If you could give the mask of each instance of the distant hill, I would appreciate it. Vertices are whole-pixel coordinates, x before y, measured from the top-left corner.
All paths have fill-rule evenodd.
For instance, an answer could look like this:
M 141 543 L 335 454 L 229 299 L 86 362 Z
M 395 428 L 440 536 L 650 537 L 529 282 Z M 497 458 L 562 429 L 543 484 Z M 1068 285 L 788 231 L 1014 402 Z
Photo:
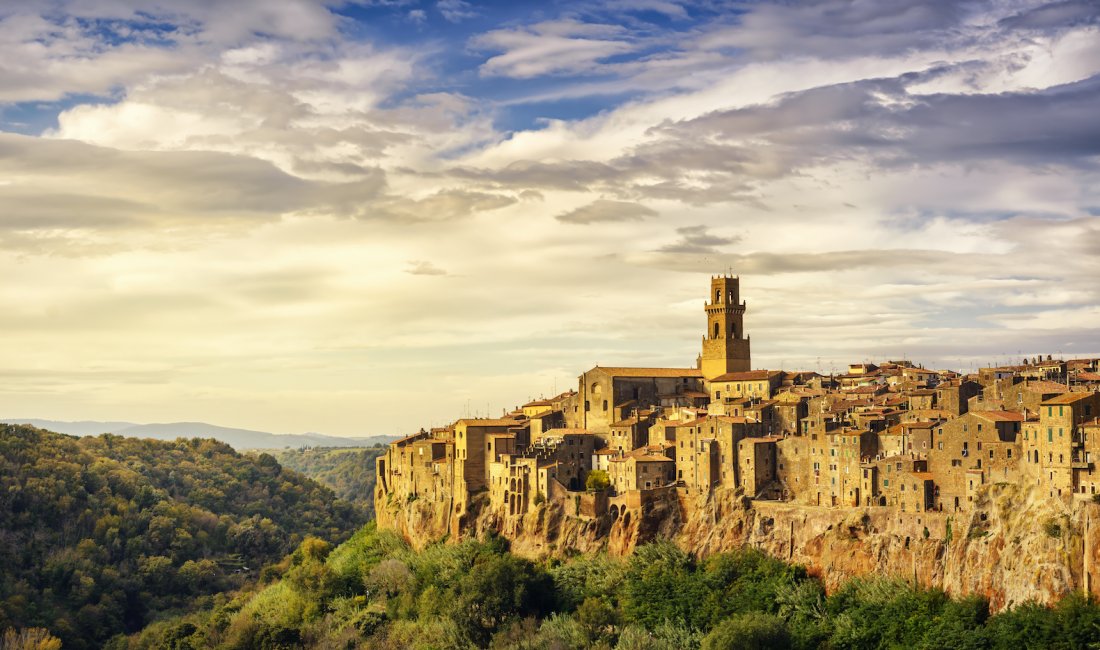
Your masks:
M 376 481 L 376 458 L 385 453 L 386 448 L 323 448 L 316 447 L 307 449 L 272 450 L 272 454 L 283 467 L 296 471 L 332 489 L 338 497 L 362 506 L 371 519 L 374 515 L 374 493 Z
M 266 432 L 225 427 L 198 422 L 189 422 L 142 424 L 130 422 L 104 422 L 88 421 L 68 422 L 33 419 L 0 419 L 0 423 L 25 424 L 65 434 L 83 436 L 110 433 L 127 437 L 172 440 L 179 438 L 213 438 L 239 450 L 250 449 L 273 449 L 309 447 L 368 447 L 378 443 L 387 444 L 397 438 L 391 436 L 349 437 L 330 436 L 318 433 L 290 434 L 277 434 Z
M 245 455 L 220 442 L 208 439 L 162 441 L 109 435 L 74 437 L 27 426 L 0 425 L 0 629 L 44 627 L 63 640 L 66 650 L 101 649 L 114 634 L 134 632 L 166 612 L 178 613 L 208 602 L 212 594 L 238 589 L 255 580 L 263 567 L 277 562 L 311 534 L 334 542 L 345 539 L 367 519 L 363 509 L 336 497 L 330 489 L 280 465 L 270 454 Z

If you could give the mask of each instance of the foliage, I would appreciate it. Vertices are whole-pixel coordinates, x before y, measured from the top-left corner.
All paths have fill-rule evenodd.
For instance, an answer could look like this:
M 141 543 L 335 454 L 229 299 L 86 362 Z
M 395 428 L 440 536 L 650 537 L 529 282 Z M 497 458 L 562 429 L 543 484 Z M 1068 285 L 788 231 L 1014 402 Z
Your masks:
M 977 597 L 954 600 L 941 591 L 919 588 L 901 580 L 880 577 L 852 580 L 830 595 L 806 571 L 747 548 L 698 559 L 665 541 L 646 545 L 625 561 L 597 554 L 534 563 L 509 553 L 506 540 L 494 536 L 413 550 L 392 533 L 369 524 L 335 550 L 319 540 L 307 539 L 286 560 L 283 578 L 255 594 L 215 606 L 205 620 L 193 616 L 159 622 L 129 640 L 129 648 L 178 647 L 211 648 L 489 648 L 493 650 L 722 650 L 742 648 L 807 648 L 989 650 L 1029 648 L 1081 649 L 1096 647 L 1100 637 L 1100 605 L 1084 595 L 1069 595 L 1053 608 L 1027 604 L 991 617 L 987 601 Z M 183 638 L 188 645 L 169 645 Z
M 60 650 L 62 646 L 61 640 L 53 636 L 45 628 L 33 628 L 21 629 L 7 628 L 0 638 L 0 650 Z
M 610 485 L 610 480 L 607 472 L 603 470 L 593 470 L 588 473 L 586 480 L 586 489 L 590 491 L 599 491 L 606 490 Z
M 774 650 L 785 650 L 791 647 L 790 635 L 784 621 L 776 616 L 755 612 L 750 612 L 732 616 L 720 622 L 702 641 L 701 650 L 756 650 L 760 648 L 768 648 Z
M 164 441 L 125 438 L 112 435 L 78 438 L 24 426 L 0 425 L 0 567 L 0 627 L 42 627 L 61 638 L 66 649 L 101 647 L 115 634 L 136 632 L 162 612 L 211 607 L 210 595 L 248 583 L 265 564 L 277 561 L 309 535 L 338 541 L 365 520 L 361 511 L 335 498 L 329 489 L 282 467 L 271 456 L 245 457 L 223 443 L 207 439 Z
M 385 453 L 386 447 L 356 448 L 318 448 L 288 449 L 275 452 L 275 458 L 283 466 L 301 473 L 333 490 L 337 497 L 361 505 L 369 519 L 374 517 L 374 494 L 376 482 L 376 458 Z

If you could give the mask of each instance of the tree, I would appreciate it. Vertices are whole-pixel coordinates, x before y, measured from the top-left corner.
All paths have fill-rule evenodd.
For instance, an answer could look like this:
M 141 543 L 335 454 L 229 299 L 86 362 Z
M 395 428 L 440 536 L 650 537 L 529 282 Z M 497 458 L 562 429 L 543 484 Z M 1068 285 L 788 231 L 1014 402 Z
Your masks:
M 588 475 L 586 479 L 586 489 L 590 491 L 602 491 L 608 488 L 610 484 L 608 473 L 603 470 L 592 470 Z
M 700 650 L 755 650 L 761 648 L 767 648 L 773 650 L 783 650 L 791 647 L 791 639 L 784 622 L 778 617 L 758 612 L 734 615 L 718 624 L 703 640 Z
M 61 640 L 53 636 L 45 628 L 32 628 L 20 629 L 8 628 L 0 639 L 0 650 L 60 650 L 62 646 Z

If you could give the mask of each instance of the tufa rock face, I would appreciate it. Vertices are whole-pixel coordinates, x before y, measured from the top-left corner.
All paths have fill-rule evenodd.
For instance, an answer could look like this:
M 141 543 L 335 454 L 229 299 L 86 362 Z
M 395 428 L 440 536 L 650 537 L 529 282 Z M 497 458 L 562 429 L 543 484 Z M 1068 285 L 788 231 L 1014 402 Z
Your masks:
M 1064 501 L 1039 495 L 1036 489 L 1001 483 L 984 488 L 969 513 L 899 512 L 894 508 L 829 508 L 748 499 L 735 490 L 718 490 L 708 498 L 676 489 L 638 510 L 629 510 L 619 517 L 583 517 L 568 499 L 546 502 L 524 516 L 512 516 L 490 509 L 487 493 L 474 494 L 465 513 L 454 513 L 448 503 L 390 498 L 380 491 L 375 501 L 379 526 L 398 530 L 416 549 L 437 540 L 477 537 L 492 529 L 511 540 L 513 553 L 532 558 L 603 552 L 616 556 L 628 555 L 638 545 L 663 537 L 700 556 L 751 545 L 783 560 L 804 565 L 832 590 L 851 578 L 869 574 L 894 575 L 959 596 L 979 594 L 989 599 L 995 610 L 1032 600 L 1051 602 L 1076 589 L 1097 593 L 1100 538 L 1093 529 L 1100 520 L 1100 506 L 1085 500 Z

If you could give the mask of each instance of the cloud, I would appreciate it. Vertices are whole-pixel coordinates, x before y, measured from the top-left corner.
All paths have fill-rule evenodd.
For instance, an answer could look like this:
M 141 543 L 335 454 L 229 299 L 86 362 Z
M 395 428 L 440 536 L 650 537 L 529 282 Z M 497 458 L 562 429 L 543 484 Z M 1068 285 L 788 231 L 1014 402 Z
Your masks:
M 342 183 L 311 181 L 287 174 L 270 163 L 247 157 L 211 152 L 128 152 L 76 142 L 0 134 L 0 171 L 9 181 L 0 188 L 0 205 L 7 204 L 9 209 L 0 212 L 0 228 L 14 230 L 133 228 L 158 228 L 200 223 L 223 226 L 273 219 L 295 211 L 326 211 L 332 214 L 349 214 L 361 204 L 380 196 L 386 182 L 380 173 L 369 174 L 359 181 Z
M 338 413 L 324 425 L 345 433 L 404 431 L 454 417 L 466 399 L 515 401 L 563 387 L 592 362 L 685 365 L 695 359 L 703 317 L 698 304 L 709 275 L 731 268 L 741 274 L 756 367 L 810 367 L 906 352 L 932 365 L 1073 342 L 1083 352 L 1100 341 L 1089 327 L 1100 297 L 1100 178 L 1095 113 L 1100 57 L 1092 2 L 884 2 L 746 3 L 724 12 L 709 4 L 656 1 L 546 4 L 533 11 L 485 12 L 475 3 L 362 2 L 351 12 L 325 0 L 159 3 L 118 0 L 58 0 L 47 5 L 9 3 L 0 22 L 0 99 L 8 119 L 46 130 L 40 138 L 0 134 L 0 332 L 0 351 L 8 367 L 60 380 L 0 386 L 0 407 L 77 418 L 213 419 L 251 427 L 316 428 L 316 413 Z M 419 383 L 442 397 L 425 410 L 402 386 Z M 425 33 L 410 10 L 429 18 L 466 22 Z M 642 328 L 632 316 L 657 296 Z M 601 226 L 630 236 L 591 237 Z M 420 275 L 446 276 L 445 290 Z
M 736 236 L 727 237 L 715 235 L 709 232 L 708 228 L 702 225 L 680 227 L 675 230 L 680 237 L 680 241 L 663 246 L 659 250 L 664 253 L 701 254 L 718 254 L 718 247 L 739 242 L 741 238 Z
M 480 66 L 480 73 L 485 76 L 502 76 L 516 78 L 529 78 L 555 74 L 595 74 L 599 72 L 598 63 L 611 57 L 632 51 L 635 47 L 630 41 L 625 28 L 614 25 L 586 23 L 573 20 L 545 21 L 522 28 L 495 30 L 472 39 L 471 45 L 477 49 L 503 52 L 491 57 Z
M 654 210 L 638 203 L 600 199 L 589 204 L 558 215 L 554 218 L 564 223 L 579 224 L 583 225 L 606 222 L 636 221 L 657 216 L 658 213 Z
M 457 23 L 467 19 L 475 17 L 477 14 L 472 8 L 471 4 L 463 0 L 439 0 L 436 4 L 436 8 L 445 19 L 450 22 Z
M 412 275 L 435 276 L 449 275 L 447 271 L 436 266 L 432 262 L 423 260 L 414 260 L 407 263 L 409 267 L 405 272 Z
M 1003 27 L 1040 30 L 1087 24 L 1096 24 L 1100 19 L 1100 9 L 1094 1 L 1067 0 L 1062 2 L 1054 2 L 1027 9 L 1002 19 L 999 24 Z
M 938 46 L 946 40 L 959 38 L 950 30 L 960 27 L 967 17 L 979 10 L 982 3 L 938 0 L 884 0 L 880 2 L 852 2 L 848 0 L 823 0 L 810 3 L 762 3 L 745 12 L 735 24 L 712 28 L 699 39 L 699 46 L 707 49 L 740 50 L 750 53 L 754 60 L 807 56 L 843 59 L 870 53 L 883 55 Z
M 404 197 L 395 197 L 364 208 L 359 213 L 360 217 L 366 219 L 391 219 L 406 222 L 433 222 L 464 219 L 481 212 L 496 210 L 512 205 L 518 201 L 515 197 L 498 194 L 453 189 L 440 191 L 421 199 L 412 199 Z

